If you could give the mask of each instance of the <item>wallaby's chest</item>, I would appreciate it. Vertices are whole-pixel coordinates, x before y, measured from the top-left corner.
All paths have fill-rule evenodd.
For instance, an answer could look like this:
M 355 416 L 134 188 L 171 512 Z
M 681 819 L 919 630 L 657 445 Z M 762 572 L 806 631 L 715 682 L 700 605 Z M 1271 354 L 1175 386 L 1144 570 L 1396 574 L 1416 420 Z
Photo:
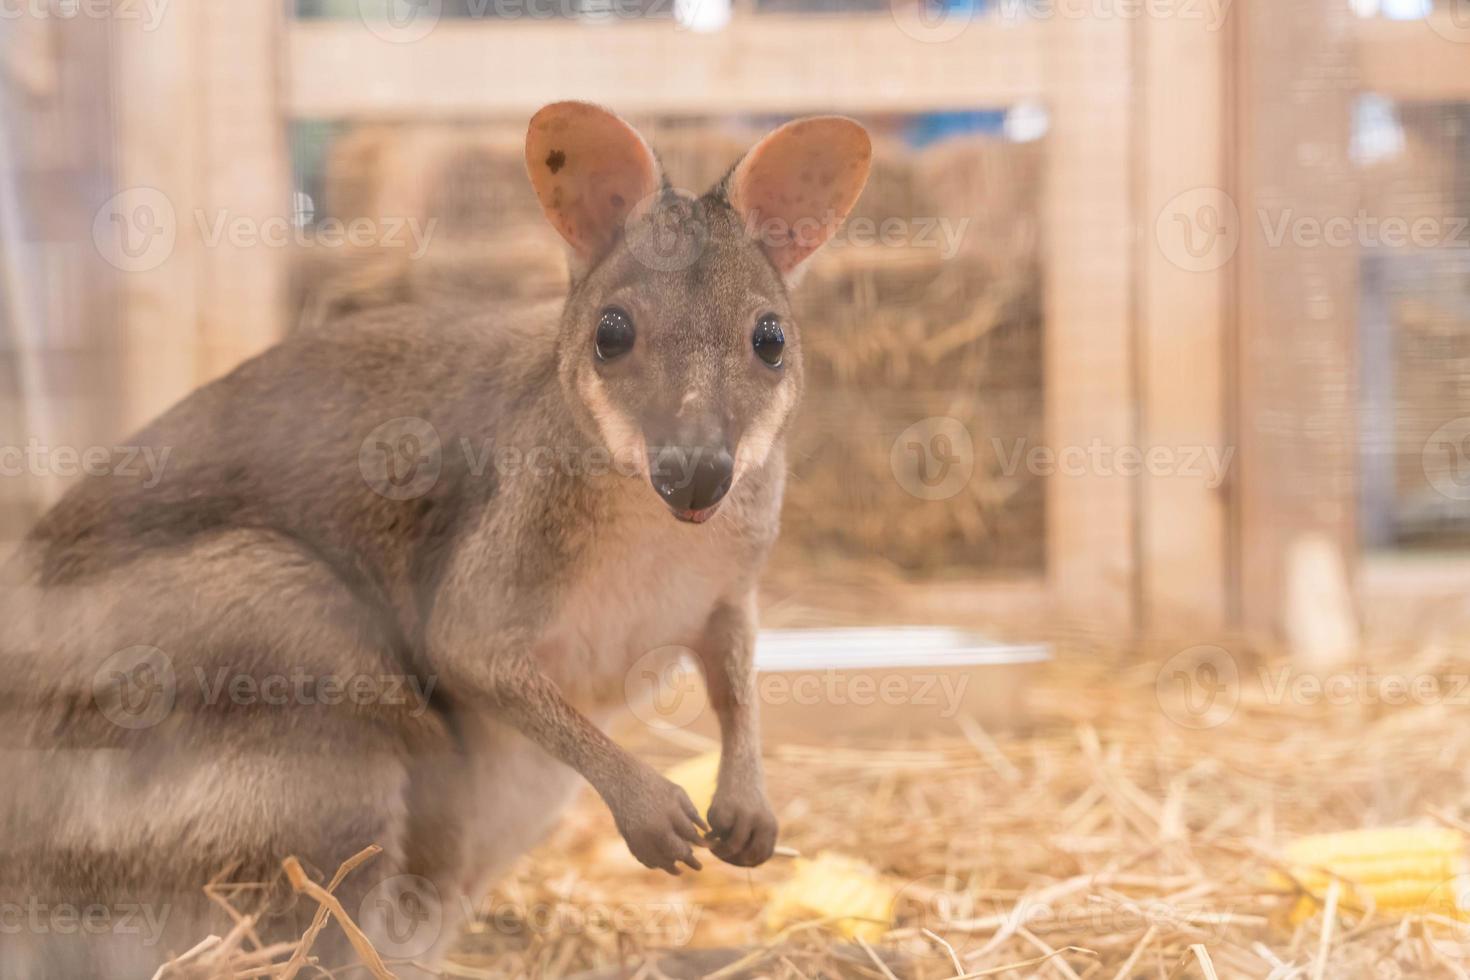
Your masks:
M 750 559 L 737 537 L 716 528 L 680 525 L 661 513 L 658 520 L 635 524 L 601 536 L 578 567 L 553 611 L 543 643 L 543 668 L 573 700 L 588 709 L 618 707 L 625 699 L 625 680 L 638 665 L 673 656 L 670 647 L 694 647 L 718 603 L 733 598 L 750 573 Z

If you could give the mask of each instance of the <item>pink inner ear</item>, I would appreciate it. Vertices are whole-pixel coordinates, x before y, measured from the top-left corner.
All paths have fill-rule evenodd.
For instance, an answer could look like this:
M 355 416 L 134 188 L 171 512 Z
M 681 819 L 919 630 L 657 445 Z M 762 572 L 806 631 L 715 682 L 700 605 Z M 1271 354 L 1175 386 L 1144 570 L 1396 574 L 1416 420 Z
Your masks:
M 526 163 L 531 182 L 548 220 L 584 261 L 600 257 L 619 237 L 628 214 L 640 201 L 659 190 L 658 167 L 650 149 L 634 129 L 614 114 L 588 103 L 564 102 L 545 107 L 533 117 L 527 134 Z
M 731 178 L 730 202 L 745 220 L 748 231 L 756 236 L 779 272 L 786 275 L 830 239 L 853 206 L 865 184 L 871 159 L 871 143 L 864 129 L 852 120 L 840 117 L 820 117 L 793 121 L 770 134 L 746 155 Z

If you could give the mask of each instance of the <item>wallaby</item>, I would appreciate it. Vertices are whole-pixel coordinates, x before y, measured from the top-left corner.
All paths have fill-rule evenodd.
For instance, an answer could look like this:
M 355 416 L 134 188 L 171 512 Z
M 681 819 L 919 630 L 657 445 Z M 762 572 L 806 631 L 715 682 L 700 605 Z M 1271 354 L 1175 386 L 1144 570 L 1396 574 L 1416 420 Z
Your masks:
M 281 882 L 281 860 L 294 854 L 319 878 L 370 843 L 385 851 L 342 881 L 336 893 L 401 976 L 438 963 L 463 927 L 467 906 L 549 829 L 583 776 L 603 798 L 634 857 L 652 869 L 700 868 L 697 844 L 732 865 L 755 866 L 772 856 L 778 826 L 764 793 L 753 666 L 756 579 L 777 532 L 784 476 L 783 437 L 802 390 L 801 341 L 787 295 L 808 257 L 833 234 L 864 186 L 872 150 L 865 130 L 845 117 L 801 118 L 765 136 L 703 197 L 673 190 L 645 139 L 612 112 L 590 104 L 562 101 L 533 116 L 526 140 L 526 168 L 546 216 L 570 247 L 571 289 L 561 309 L 499 308 L 475 317 L 400 306 L 300 332 L 186 398 L 130 441 L 167 461 L 161 476 L 96 475 L 76 485 L 37 525 L 2 573 L 0 653 L 7 688 L 0 863 L 0 975 L 7 979 L 141 976 L 229 923 L 202 890 L 208 882 Z M 625 675 L 639 658 L 672 655 L 693 650 L 722 734 L 718 789 L 706 815 L 675 785 L 612 741 L 602 727 L 626 701 Z M 316 903 L 278 888 L 261 895 L 260 942 L 298 938 Z M 332 924 L 314 948 L 326 967 L 354 960 Z

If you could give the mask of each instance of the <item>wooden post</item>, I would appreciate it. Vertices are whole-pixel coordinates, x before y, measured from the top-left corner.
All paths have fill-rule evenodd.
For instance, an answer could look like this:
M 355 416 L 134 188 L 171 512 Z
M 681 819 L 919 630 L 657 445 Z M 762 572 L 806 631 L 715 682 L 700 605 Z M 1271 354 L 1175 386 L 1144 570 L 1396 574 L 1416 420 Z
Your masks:
M 1046 442 L 1059 461 L 1047 487 L 1047 571 L 1056 610 L 1063 619 L 1111 631 L 1133 627 L 1137 592 L 1137 479 L 1094 464 L 1088 454 L 1096 447 L 1109 454 L 1136 445 L 1133 208 L 1131 21 L 1124 17 L 1059 16 L 1048 23 L 1046 53 L 1053 127 L 1048 142 L 1046 213 L 1046 332 L 1044 352 Z
M 1239 415 L 1238 582 L 1243 622 L 1247 627 L 1277 635 L 1287 631 L 1288 596 L 1301 591 L 1288 572 L 1293 554 L 1315 556 L 1308 564 L 1320 568 L 1322 556 L 1350 570 L 1355 554 L 1354 468 L 1356 459 L 1355 343 L 1358 248 L 1324 242 L 1316 232 L 1329 219 L 1351 220 L 1358 211 L 1349 148 L 1353 99 L 1359 84 L 1353 43 L 1356 17 L 1341 0 L 1239 0 L 1231 17 L 1241 18 L 1238 98 L 1241 238 L 1235 261 L 1239 277 Z
M 205 289 L 201 293 L 202 382 L 223 373 L 272 344 L 283 334 L 288 268 L 294 213 L 281 76 L 285 45 L 283 3 L 210 0 L 202 4 L 200 51 L 207 110 L 200 122 L 200 182 L 206 230 L 196 227 L 191 232 L 211 238 L 234 220 L 251 230 L 247 238 L 237 240 L 227 232 L 216 242 L 204 242 L 201 267 Z
M 120 273 L 126 403 L 119 415 L 119 431 L 132 430 L 166 408 L 192 387 L 197 377 L 200 261 L 191 217 L 200 207 L 197 182 L 200 119 L 204 110 L 197 81 L 200 4 L 169 4 L 156 25 L 134 17 L 114 16 L 114 54 L 112 91 L 116 93 L 117 194 L 99 210 L 93 227 L 98 246 Z
M 1143 620 L 1152 628 L 1217 630 L 1227 622 L 1228 557 L 1227 530 L 1229 477 L 1236 462 L 1226 429 L 1226 328 L 1233 247 L 1240 231 L 1232 212 L 1227 156 L 1231 119 L 1227 97 L 1230 5 L 1174 5 L 1171 16 L 1144 17 L 1138 23 L 1140 216 L 1139 283 L 1139 350 L 1141 450 L 1143 455 L 1140 502 L 1140 583 Z
M 279 4 L 202 0 L 168 6 L 156 25 L 137 17 L 114 18 L 117 61 L 113 89 L 118 94 L 119 194 L 99 215 L 98 235 L 123 277 L 129 399 L 123 418 L 129 427 L 143 423 L 196 386 L 264 347 L 280 333 L 291 215 L 289 171 L 277 65 L 284 37 Z
M 112 185 L 112 131 L 110 106 L 99 94 L 108 90 L 109 24 L 96 18 L 37 16 L 23 12 L 0 32 L 0 196 L 0 436 L 0 447 L 27 447 L 32 440 L 44 447 L 77 449 L 109 443 L 116 435 L 119 317 L 112 293 L 117 274 L 93 244 L 93 212 L 98 205 L 97 188 Z M 65 488 L 72 474 L 44 468 L 38 473 L 11 456 L 0 478 L 0 554 Z

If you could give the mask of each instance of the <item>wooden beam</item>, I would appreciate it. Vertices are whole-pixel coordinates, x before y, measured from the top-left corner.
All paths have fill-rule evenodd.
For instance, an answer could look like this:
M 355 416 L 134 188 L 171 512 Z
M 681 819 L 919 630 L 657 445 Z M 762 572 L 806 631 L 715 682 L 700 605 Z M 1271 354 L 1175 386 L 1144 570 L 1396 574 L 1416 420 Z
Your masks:
M 1356 18 L 1341 0 L 1241 0 L 1231 17 L 1241 17 L 1238 101 L 1240 243 L 1234 262 L 1239 276 L 1238 407 L 1238 569 L 1243 625 L 1254 631 L 1285 636 L 1294 633 L 1288 611 L 1313 605 L 1327 609 L 1337 570 L 1352 569 L 1356 556 L 1355 480 L 1357 457 L 1356 342 L 1358 249 L 1330 246 L 1310 231 L 1325 221 L 1352 219 L 1358 208 L 1354 166 L 1349 156 L 1353 99 L 1361 87 L 1354 44 Z M 1321 580 L 1310 589 L 1302 571 Z M 1341 632 L 1336 626 L 1316 631 L 1323 635 Z
M 1137 477 L 1122 474 L 1114 464 L 1119 451 L 1138 445 L 1135 425 L 1134 230 L 1132 135 L 1132 22 L 1119 18 L 1061 18 L 1049 24 L 1047 63 L 1053 128 L 1047 146 L 1045 333 L 1044 349 L 1046 442 L 1059 461 L 1047 487 L 1047 574 L 1059 617 L 1112 633 L 1135 624 L 1137 592 Z M 1095 463 L 1094 446 L 1109 455 L 1106 464 Z
M 97 235 L 107 257 L 119 269 L 126 322 L 128 407 L 120 416 L 128 428 L 142 424 L 201 384 L 269 345 L 282 331 L 291 210 L 290 178 L 279 77 L 282 13 L 279 5 L 199 0 L 168 9 L 157 25 L 119 16 L 113 22 L 117 58 L 114 85 L 119 147 L 118 195 L 98 213 Z
M 293 253 L 286 245 L 294 212 L 280 74 L 283 7 L 272 3 L 240 3 L 236 0 L 194 0 L 201 8 L 201 83 L 210 107 L 200 121 L 200 197 L 204 212 L 188 233 L 202 236 L 200 305 L 202 356 L 199 382 L 219 376 L 270 345 L 283 334 L 289 261 Z M 249 231 L 244 238 L 226 230 L 237 222 Z
M 461 117 L 528 114 L 549 101 L 570 98 L 595 99 L 628 114 L 792 113 L 815 110 L 878 112 L 1007 105 L 1045 93 L 1042 50 L 1045 24 L 978 19 L 947 40 L 924 40 L 922 31 L 903 32 L 889 16 L 765 16 L 737 19 L 717 34 L 683 31 L 670 21 L 633 21 L 608 25 L 560 21 L 525 21 L 499 24 L 445 20 L 422 38 L 399 44 L 354 20 L 294 22 L 288 29 L 289 112 L 297 118 Z
M 1400 100 L 1442 102 L 1470 100 L 1470 16 L 1440 7 L 1429 19 L 1410 21 L 1395 21 L 1378 18 L 1358 20 L 1354 29 L 1362 88 Z
M 1138 316 L 1141 438 L 1140 581 L 1143 620 L 1152 628 L 1218 630 L 1226 624 L 1229 555 L 1227 550 L 1228 478 L 1234 455 L 1226 428 L 1226 321 L 1234 235 L 1238 237 L 1230 203 L 1226 153 L 1231 115 L 1226 108 L 1230 25 L 1188 17 L 1142 18 L 1138 24 L 1140 228 Z M 1211 238 L 1215 221 L 1233 223 L 1224 237 Z
M 193 3 L 170 7 L 155 26 L 140 18 L 113 17 L 114 75 L 110 91 L 115 94 L 117 143 L 117 194 L 99 209 L 95 225 L 98 246 L 119 272 L 125 349 L 126 405 L 119 413 L 119 431 L 132 431 L 167 408 L 197 384 L 199 354 L 199 248 L 188 231 L 199 203 L 197 178 L 200 123 L 205 113 L 197 83 L 200 6 Z

